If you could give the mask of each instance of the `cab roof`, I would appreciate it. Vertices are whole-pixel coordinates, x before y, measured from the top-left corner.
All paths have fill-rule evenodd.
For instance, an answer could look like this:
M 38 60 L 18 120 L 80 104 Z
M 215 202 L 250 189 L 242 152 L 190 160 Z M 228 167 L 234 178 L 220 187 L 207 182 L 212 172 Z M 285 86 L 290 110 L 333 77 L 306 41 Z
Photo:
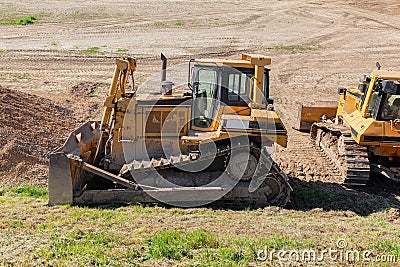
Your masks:
M 214 59 L 194 59 L 195 64 L 199 65 L 212 66 L 228 66 L 232 67 L 249 68 L 254 68 L 254 65 L 249 62 L 250 61 L 244 60 L 234 60 Z
M 386 79 L 391 80 L 400 80 L 400 71 L 382 70 L 375 70 L 370 74 L 378 78 Z
M 196 64 L 200 65 L 213 66 L 228 66 L 233 67 L 250 68 L 254 68 L 256 64 L 257 65 L 261 66 L 270 65 L 271 63 L 271 58 L 267 56 L 255 54 L 242 54 L 242 55 L 241 59 L 234 60 L 228 59 L 196 59 L 192 60 Z

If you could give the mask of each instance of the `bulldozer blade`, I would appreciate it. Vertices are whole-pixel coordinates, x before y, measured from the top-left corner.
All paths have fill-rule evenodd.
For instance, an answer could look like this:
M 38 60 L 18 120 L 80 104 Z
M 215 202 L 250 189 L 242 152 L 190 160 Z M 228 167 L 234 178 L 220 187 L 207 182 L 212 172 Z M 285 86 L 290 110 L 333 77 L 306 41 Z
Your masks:
M 328 118 L 336 116 L 338 105 L 338 101 L 318 101 L 309 105 L 301 105 L 299 108 L 297 121 L 294 129 L 301 131 L 310 131 L 311 125 L 315 122 L 321 121 L 321 117 L 325 115 Z
M 70 134 L 64 145 L 54 152 L 50 154 L 49 177 L 48 185 L 49 193 L 49 205 L 69 204 L 73 204 L 74 195 L 78 194 L 86 183 L 88 178 L 83 174 L 84 170 L 76 164 L 77 158 L 81 161 L 89 163 L 93 162 L 96 149 L 100 134 L 98 121 L 88 121 Z
M 69 204 L 73 204 L 73 188 L 72 177 L 69 158 L 63 153 L 53 153 L 50 158 L 49 175 L 48 187 L 49 193 L 49 199 L 48 204 L 51 205 Z

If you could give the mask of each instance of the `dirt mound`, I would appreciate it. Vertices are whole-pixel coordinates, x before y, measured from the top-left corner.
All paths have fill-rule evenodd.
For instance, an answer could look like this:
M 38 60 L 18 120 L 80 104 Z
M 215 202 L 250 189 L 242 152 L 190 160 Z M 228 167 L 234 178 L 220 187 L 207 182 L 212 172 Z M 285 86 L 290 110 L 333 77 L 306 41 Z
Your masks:
M 47 185 L 47 175 L 48 156 L 50 152 L 54 150 L 62 144 L 70 129 L 74 128 L 74 115 L 72 111 L 57 104 L 48 99 L 9 89 L 0 86 L 0 185 L 36 184 Z
M 71 87 L 70 91 L 70 95 L 71 94 L 78 97 L 91 97 L 95 96 L 100 92 L 106 92 L 106 89 L 110 86 L 105 83 L 97 82 L 79 82 L 81 83 L 75 85 Z

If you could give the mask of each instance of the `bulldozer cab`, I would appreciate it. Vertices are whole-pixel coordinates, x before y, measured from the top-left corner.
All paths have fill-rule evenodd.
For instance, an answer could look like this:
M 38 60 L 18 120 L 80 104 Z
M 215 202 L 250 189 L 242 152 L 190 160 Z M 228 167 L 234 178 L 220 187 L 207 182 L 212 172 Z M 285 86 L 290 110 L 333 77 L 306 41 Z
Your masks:
M 377 78 L 370 86 L 369 90 L 365 91 L 362 99 L 361 110 L 365 110 L 373 119 L 380 121 L 387 121 L 391 120 L 400 119 L 400 83 L 395 80 Z M 370 95 L 368 104 L 365 100 L 368 99 L 368 95 Z
M 235 67 L 235 62 L 224 62 L 222 66 L 216 62 L 207 62 L 208 64 L 194 60 L 190 61 L 190 68 L 189 87 L 193 90 L 192 115 L 192 129 L 197 130 L 211 130 L 221 107 L 222 106 L 227 106 L 231 112 L 243 115 L 250 115 L 250 104 L 254 101 L 252 97 L 252 93 L 254 89 L 254 85 L 255 67 L 249 64 L 249 67 Z M 269 69 L 264 67 L 263 88 L 263 99 L 261 104 L 272 103 L 272 100 L 268 99 L 269 93 Z

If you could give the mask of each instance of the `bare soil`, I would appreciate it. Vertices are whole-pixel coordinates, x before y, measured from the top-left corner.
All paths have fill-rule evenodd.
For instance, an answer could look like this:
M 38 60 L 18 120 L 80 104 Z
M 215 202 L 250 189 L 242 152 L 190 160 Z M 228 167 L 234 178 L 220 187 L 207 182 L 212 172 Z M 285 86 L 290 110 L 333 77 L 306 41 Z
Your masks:
M 47 181 L 48 157 L 49 153 L 62 144 L 64 137 L 75 123 L 73 112 L 69 109 L 56 104 L 51 100 L 25 93 L 0 87 L 0 152 L 0 168 L 1 184 L 6 185 L 31 184 L 36 184 L 45 185 Z
M 389 207 L 400 207 L 398 200 L 399 191 L 394 183 L 374 176 L 371 188 L 353 190 L 338 185 L 339 174 L 322 153 L 314 148 L 307 133 L 301 133 L 291 129 L 295 125 L 299 104 L 321 99 L 337 100 L 337 86 L 355 85 L 360 77 L 374 69 L 377 60 L 386 69 L 397 69 L 400 49 L 400 4 L 397 0 L 381 1 L 364 0 L 360 1 L 299 1 L 221 1 L 217 3 L 200 1 L 135 1 L 131 3 L 107 0 L 82 2 L 45 0 L 33 3 L 29 1 L 1 1 L 0 12 L 3 18 L 0 22 L 0 119 L 0 185 L 35 184 L 46 185 L 48 153 L 62 144 L 70 131 L 87 119 L 100 117 L 103 101 L 112 77 L 115 58 L 128 54 L 138 57 L 136 81 L 139 85 L 160 69 L 159 53 L 164 52 L 170 60 L 169 66 L 183 62 L 194 57 L 213 57 L 236 58 L 243 52 L 266 54 L 272 56 L 271 93 L 277 110 L 289 132 L 288 148 L 277 148 L 275 159 L 291 177 L 294 187 L 303 193 L 294 194 L 290 207 L 297 209 L 323 208 L 330 210 L 351 210 L 361 214 L 366 214 Z M 39 20 L 30 26 L 12 25 L 6 20 L 35 14 Z M 383 196 L 388 203 L 376 205 Z

